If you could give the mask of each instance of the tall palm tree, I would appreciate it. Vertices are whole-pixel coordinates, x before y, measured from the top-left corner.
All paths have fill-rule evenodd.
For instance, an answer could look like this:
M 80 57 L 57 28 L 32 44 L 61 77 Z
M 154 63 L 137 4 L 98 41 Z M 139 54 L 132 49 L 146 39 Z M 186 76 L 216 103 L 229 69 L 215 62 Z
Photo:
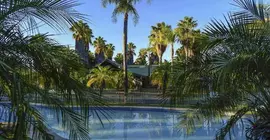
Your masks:
M 115 46 L 114 45 L 110 43 L 111 44 L 107 44 L 106 47 L 105 52 L 106 58 L 112 60 L 113 54 L 114 54 Z
M 79 81 L 72 77 L 72 73 L 86 70 L 80 62 L 78 55 L 73 51 L 51 39 L 46 35 L 29 36 L 28 31 L 33 32 L 40 26 L 38 23 L 45 24 L 59 31 L 68 30 L 76 20 L 83 18 L 83 15 L 77 12 L 74 8 L 77 4 L 76 2 L 67 0 L 51 0 L 47 1 L 41 0 L 6 0 L 0 2 L 0 24 L 1 28 L 0 33 L 0 88 L 1 100 L 1 109 L 0 116 L 7 116 L 3 119 L 8 122 L 6 126 L 0 128 L 0 137 L 5 139 L 22 140 L 31 139 L 44 140 L 53 139 L 53 134 L 47 129 L 51 129 L 46 124 L 45 118 L 34 104 L 48 105 L 47 107 L 56 114 L 57 118 L 56 120 L 64 129 L 68 131 L 69 139 L 90 139 L 88 126 L 89 118 L 89 106 L 96 104 L 102 105 L 97 102 L 96 95 L 89 91 L 87 87 Z M 74 111 L 72 108 L 76 106 L 84 108 Z M 65 105 L 70 105 L 71 108 L 66 108 Z M 39 85 L 44 82 L 44 86 Z M 4 102 L 9 104 L 2 104 Z
M 130 42 L 128 45 L 127 54 L 127 65 L 132 65 L 134 62 L 134 55 L 136 55 L 135 51 L 136 47 L 134 43 Z
M 171 46 L 171 62 L 173 66 L 174 54 L 174 44 L 177 40 L 176 34 L 175 34 L 174 30 L 170 29 L 170 31 L 168 35 L 167 34 L 168 42 Z
M 81 20 L 75 23 L 74 23 L 70 29 L 73 33 L 73 37 L 75 40 L 75 48 L 76 50 L 79 54 L 84 62 L 88 65 L 89 64 L 88 59 L 89 44 L 93 43 L 92 42 L 92 40 L 91 40 L 93 36 L 92 29 L 87 25 L 89 24 L 85 23 Z
M 106 40 L 103 39 L 105 38 L 98 36 L 100 37 L 98 37 L 94 40 L 93 45 L 95 48 L 95 53 L 96 63 L 98 64 L 104 61 L 105 57 L 104 54 L 106 47 Z
M 163 23 L 157 23 L 157 25 L 156 26 L 152 26 L 151 35 L 149 37 L 150 44 L 154 47 L 159 58 L 159 64 L 161 65 L 162 63 L 163 55 L 166 50 L 169 40 L 168 42 L 168 37 L 170 34 L 171 27 L 170 25 L 166 25 L 165 22 L 161 22 Z
M 193 56 L 193 52 L 191 48 L 192 44 L 193 44 L 195 39 L 194 35 L 196 32 L 195 28 L 198 26 L 197 21 L 194 20 L 193 17 L 184 17 L 184 19 L 179 21 L 178 25 L 177 23 L 177 28 L 175 30 L 175 34 L 177 35 L 179 42 L 183 45 L 186 57 L 186 59 L 191 56 Z
M 113 21 L 116 22 L 117 20 L 117 15 L 123 14 L 124 15 L 124 19 L 123 36 L 123 65 L 125 81 L 125 95 L 127 95 L 128 91 L 128 83 L 127 66 L 127 56 L 126 51 L 127 53 L 127 48 L 128 36 L 127 38 L 128 32 L 128 23 L 129 15 L 132 15 L 133 17 L 134 24 L 137 24 L 139 17 L 138 13 L 135 7 L 135 3 L 136 4 L 142 0 L 102 0 L 102 4 L 104 8 L 105 7 L 109 4 L 111 4 L 115 5 L 115 8 L 112 14 Z M 152 0 L 148 0 L 149 3 Z
M 114 83 L 113 72 L 110 67 L 105 67 L 99 66 L 91 70 L 91 72 L 88 76 L 89 79 L 87 83 L 87 86 L 90 87 L 93 85 L 98 88 L 99 88 L 100 96 L 101 98 L 103 90 L 105 87 L 106 86 L 113 85 Z

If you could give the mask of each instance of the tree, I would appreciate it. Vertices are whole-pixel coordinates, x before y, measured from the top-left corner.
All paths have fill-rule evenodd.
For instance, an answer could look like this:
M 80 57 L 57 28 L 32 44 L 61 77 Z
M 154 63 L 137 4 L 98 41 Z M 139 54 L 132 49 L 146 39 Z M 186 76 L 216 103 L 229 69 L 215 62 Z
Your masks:
M 123 71 L 116 71 L 113 73 L 114 77 L 115 88 L 118 90 L 123 90 L 124 88 L 124 83 L 123 85 L 124 81 L 124 78 L 123 73 L 124 75 Z M 135 86 L 134 79 L 135 79 L 132 74 L 132 73 L 129 72 L 128 75 L 129 82 L 130 84 L 130 89 L 134 88 Z
M 53 139 L 53 135 L 47 130 L 51 129 L 46 125 L 45 118 L 41 116 L 40 111 L 36 108 L 35 104 L 47 105 L 57 116 L 56 120 L 64 129 L 68 131 L 69 139 L 89 139 L 89 131 L 87 123 L 89 118 L 89 107 L 93 105 L 101 105 L 95 95 L 83 84 L 71 76 L 73 72 L 78 72 L 85 69 L 76 53 L 65 46 L 59 44 L 54 40 L 45 35 L 30 36 L 27 31 L 35 33 L 40 25 L 47 25 L 52 28 L 59 31 L 67 31 L 69 27 L 73 25 L 75 21 L 84 18 L 82 14 L 79 13 L 73 8 L 78 4 L 72 1 L 62 0 L 52 0 L 48 1 L 40 0 L 6 0 L 0 2 L 0 21 L 1 27 L 0 34 L 0 93 L 2 97 L 1 101 L 9 104 L 0 103 L 0 107 L 4 110 L 0 112 L 0 116 L 6 116 L 5 121 L 8 125 L 0 128 L 0 137 L 5 139 L 22 140 L 31 139 L 44 140 Z M 75 107 L 83 107 L 75 111 L 71 108 Z M 40 86 L 43 82 L 45 86 Z M 70 108 L 66 108 L 68 104 Z
M 123 62 L 123 54 L 122 53 L 118 53 L 115 57 L 114 59 L 118 64 L 122 64 Z
M 104 8 L 105 7 L 109 4 L 111 4 L 115 5 L 115 8 L 112 14 L 113 21 L 117 22 L 117 15 L 122 14 L 124 15 L 124 19 L 123 36 L 123 65 L 125 81 L 125 94 L 129 93 L 128 92 L 128 83 L 127 64 L 127 48 L 128 36 L 127 38 L 128 32 L 128 23 L 129 15 L 132 15 L 133 17 L 134 24 L 137 24 L 139 17 L 138 13 L 135 7 L 134 7 L 136 3 L 140 2 L 142 0 L 102 0 L 102 4 Z M 150 2 L 150 0 L 147 1 Z
M 106 66 L 108 67 L 105 67 L 99 66 L 91 70 L 91 73 L 88 75 L 89 79 L 86 86 L 91 87 L 93 84 L 95 88 L 96 87 L 99 88 L 100 96 L 101 98 L 103 90 L 106 87 L 104 86 L 109 86 L 114 84 L 113 72 L 110 67 Z
M 106 45 L 105 54 L 106 58 L 112 60 L 113 54 L 114 54 L 115 46 L 112 44 L 108 44 Z
M 127 63 L 128 65 L 132 65 L 134 62 L 134 57 L 133 59 L 134 55 L 136 55 L 135 51 L 136 47 L 134 43 L 130 42 L 128 45 L 127 54 Z
M 167 62 L 166 62 L 161 65 L 160 65 L 155 69 L 151 75 L 151 81 L 152 85 L 158 86 L 159 89 L 163 89 L 162 90 L 163 97 L 165 97 L 165 92 L 166 94 L 167 86 L 170 84 L 167 84 L 171 81 L 169 81 L 171 68 L 171 64 Z
M 200 99 L 193 111 L 189 111 L 184 116 L 183 123 L 186 128 L 195 127 L 191 124 L 197 124 L 202 120 L 211 120 L 214 118 L 220 118 L 225 116 L 226 112 L 233 112 L 225 125 L 216 133 L 216 139 L 225 139 L 229 136 L 237 122 L 242 120 L 248 114 L 250 114 L 247 123 L 243 123 L 246 134 L 246 139 L 269 139 L 269 117 L 270 111 L 268 110 L 270 103 L 269 80 L 270 82 L 269 69 L 269 60 L 270 56 L 269 51 L 269 34 L 269 10 L 266 10 L 262 1 L 250 0 L 235 0 L 236 4 L 243 11 L 230 13 L 226 19 L 222 21 L 214 20 L 206 27 L 205 34 L 212 40 L 209 44 L 196 54 L 200 59 L 190 58 L 187 63 L 179 62 L 175 67 L 172 82 L 174 92 L 171 97 L 174 103 L 177 104 L 189 98 L 195 97 Z
M 175 30 L 175 34 L 177 35 L 178 39 L 182 45 L 183 45 L 186 57 L 186 60 L 189 57 L 193 56 L 193 52 L 191 48 L 192 44 L 193 45 L 195 39 L 194 35 L 195 37 L 196 32 L 198 32 L 199 31 L 194 29 L 198 26 L 197 21 L 195 21 L 194 22 L 193 17 L 184 17 L 184 19 L 179 21 L 178 25 L 177 23 L 177 28 Z
M 98 37 L 94 40 L 93 45 L 95 48 L 95 53 L 96 63 L 98 64 L 104 61 L 105 57 L 104 54 L 106 47 L 106 40 L 103 39 L 105 38 L 98 36 L 100 37 Z
M 73 33 L 73 37 L 75 40 L 75 48 L 77 52 L 78 52 L 84 63 L 87 63 L 85 64 L 89 65 L 88 58 L 89 44 L 93 43 L 92 42 L 91 37 L 92 39 L 93 35 L 92 31 L 88 25 L 89 24 L 85 23 L 81 20 L 80 21 L 73 23 L 72 27 L 70 29 Z
M 135 64 L 138 65 L 146 65 L 147 63 L 146 59 L 147 57 L 147 53 L 148 53 L 147 49 L 141 48 L 143 49 L 140 49 L 138 58 L 136 59 Z
M 96 59 L 94 53 L 90 51 L 89 50 L 88 55 L 89 61 L 88 59 L 90 66 L 95 66 L 96 62 L 95 64 Z
M 174 44 L 177 40 L 176 34 L 175 34 L 174 30 L 170 29 L 168 30 L 170 30 L 167 36 L 168 42 L 171 46 L 171 62 L 173 66 L 174 54 Z
M 170 34 L 171 26 L 167 25 L 163 22 L 161 23 L 157 23 L 157 25 L 156 26 L 152 26 L 151 35 L 149 37 L 150 44 L 154 47 L 159 58 L 159 64 L 161 65 L 162 63 L 163 55 L 166 50 L 169 40 L 168 42 L 168 37 Z

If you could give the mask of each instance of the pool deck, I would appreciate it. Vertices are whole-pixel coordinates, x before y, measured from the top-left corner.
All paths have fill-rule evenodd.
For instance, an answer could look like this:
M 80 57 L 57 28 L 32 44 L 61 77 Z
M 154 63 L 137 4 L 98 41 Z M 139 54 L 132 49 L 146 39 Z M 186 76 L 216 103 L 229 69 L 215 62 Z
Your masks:
M 121 109 L 132 110 L 136 110 L 153 111 L 166 111 L 164 110 L 171 111 L 182 111 L 193 110 L 190 108 L 182 108 L 168 107 L 164 107 L 160 106 L 162 107 L 148 106 L 122 106 L 114 105 L 110 105 L 108 106 L 104 106 L 104 109 L 110 110 L 110 109 L 114 110 L 118 109 L 123 110 Z M 32 105 L 40 107 L 48 107 L 51 105 L 39 104 L 32 104 Z M 95 106 L 91 106 L 93 107 L 89 107 L 92 108 L 98 108 Z M 102 108 L 102 106 L 97 107 L 100 108 Z M 70 107 L 72 106 L 68 106 L 66 107 Z M 74 107 L 78 107 L 80 106 L 76 106 Z
M 160 110 L 158 109 L 163 110 L 168 110 L 179 111 L 183 111 L 192 110 L 189 108 L 180 108 L 166 107 L 160 107 L 146 106 L 109 106 L 109 108 L 130 108 L 145 109 L 151 109 Z

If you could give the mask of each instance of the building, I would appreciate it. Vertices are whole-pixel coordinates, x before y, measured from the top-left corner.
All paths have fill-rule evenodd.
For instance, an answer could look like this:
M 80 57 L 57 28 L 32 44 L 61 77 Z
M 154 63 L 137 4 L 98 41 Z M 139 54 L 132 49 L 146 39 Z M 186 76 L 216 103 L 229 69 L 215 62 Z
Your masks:
M 145 88 L 150 86 L 150 77 L 151 73 L 155 70 L 155 67 L 156 69 L 158 65 L 128 65 L 128 72 L 131 72 L 136 79 L 141 81 L 142 83 L 142 87 Z M 114 61 L 107 59 L 106 59 L 101 63 L 99 64 L 102 66 L 109 66 L 117 70 L 121 70 L 122 68 L 122 66 Z

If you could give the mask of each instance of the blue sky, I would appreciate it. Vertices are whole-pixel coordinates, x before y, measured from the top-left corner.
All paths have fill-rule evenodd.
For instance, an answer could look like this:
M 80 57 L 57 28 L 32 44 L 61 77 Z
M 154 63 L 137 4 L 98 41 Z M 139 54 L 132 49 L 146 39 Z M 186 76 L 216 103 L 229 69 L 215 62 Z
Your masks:
M 144 48 L 148 47 L 148 37 L 150 33 L 151 26 L 163 21 L 168 24 L 172 25 L 173 28 L 176 27 L 178 21 L 182 19 L 186 16 L 192 16 L 199 24 L 198 28 L 203 29 L 211 19 L 215 18 L 218 19 L 223 19 L 223 15 L 230 11 L 237 9 L 232 4 L 234 0 L 152 0 L 150 5 L 146 3 L 146 0 L 142 0 L 142 2 L 136 5 L 136 7 L 140 16 L 139 22 L 135 27 L 131 19 L 129 22 L 128 42 L 133 42 L 137 47 L 137 53 L 140 48 Z M 95 37 L 101 36 L 108 41 L 106 43 L 113 43 L 116 47 L 115 54 L 122 51 L 122 43 L 123 17 L 122 15 L 118 16 L 118 22 L 113 24 L 111 17 L 114 6 L 108 6 L 107 8 L 103 8 L 101 4 L 101 0 L 80 0 L 78 1 L 83 4 L 75 8 L 83 14 L 87 14 L 90 22 L 89 25 L 92 29 Z M 74 46 L 74 41 L 72 37 L 72 33 L 68 31 L 67 32 L 53 37 L 61 44 Z M 49 32 L 49 34 L 59 34 L 52 30 L 47 27 L 42 27 L 40 30 L 41 33 Z M 163 57 L 169 60 L 169 54 L 170 50 L 169 46 Z M 180 44 L 176 44 L 176 48 L 180 48 Z M 93 51 L 93 47 L 91 47 L 92 52 Z

